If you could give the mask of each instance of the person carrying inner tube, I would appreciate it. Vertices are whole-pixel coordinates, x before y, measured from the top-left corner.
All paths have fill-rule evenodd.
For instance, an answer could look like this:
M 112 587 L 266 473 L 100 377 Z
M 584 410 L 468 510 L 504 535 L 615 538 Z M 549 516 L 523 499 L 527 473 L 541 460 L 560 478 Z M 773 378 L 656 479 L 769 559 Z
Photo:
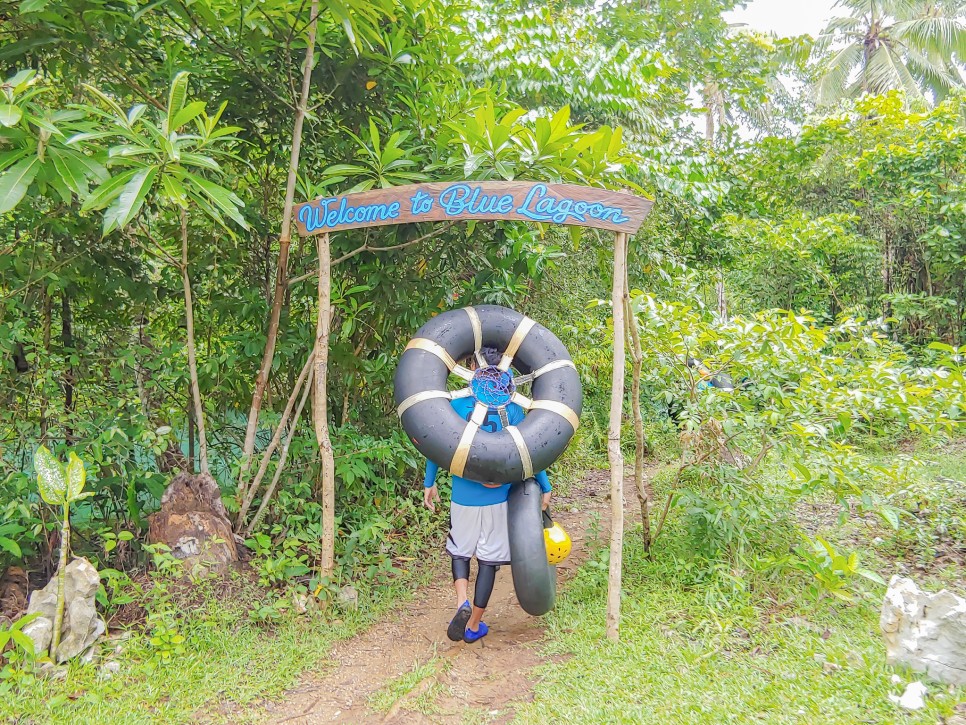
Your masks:
M 507 498 L 511 484 L 488 484 L 473 481 L 453 475 L 450 509 L 450 527 L 446 549 L 452 560 L 452 569 L 458 609 L 447 630 L 447 636 L 453 641 L 476 642 L 490 631 L 482 618 L 489 601 L 499 566 L 511 563 L 507 522 Z M 502 430 L 505 425 L 518 425 L 524 418 L 524 410 L 516 403 L 509 403 L 503 411 L 491 408 L 480 428 L 491 433 Z M 439 466 L 427 460 L 424 484 L 424 503 L 432 512 L 440 498 L 436 482 Z M 452 400 L 451 405 L 468 422 L 475 406 L 475 399 L 469 397 Z M 472 609 L 467 596 L 471 558 L 475 555 L 479 564 Z M 551 486 L 545 470 L 534 476 L 543 493 L 542 506 L 545 510 L 550 502 Z M 479 353 L 488 366 L 498 366 L 502 356 L 495 348 L 483 347 Z M 472 370 L 476 369 L 475 357 L 471 356 L 463 363 Z

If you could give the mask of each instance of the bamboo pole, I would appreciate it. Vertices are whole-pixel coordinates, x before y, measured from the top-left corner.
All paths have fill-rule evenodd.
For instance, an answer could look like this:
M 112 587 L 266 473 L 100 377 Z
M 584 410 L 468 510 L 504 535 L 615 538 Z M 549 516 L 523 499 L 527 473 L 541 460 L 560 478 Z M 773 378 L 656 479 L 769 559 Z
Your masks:
M 334 513 L 335 500 L 334 461 L 328 425 L 327 396 L 327 368 L 329 353 L 329 342 L 332 317 L 330 313 L 331 303 L 331 252 L 329 234 L 318 235 L 317 240 L 319 260 L 317 333 L 314 354 L 314 387 L 313 416 L 315 432 L 321 455 L 322 533 L 321 577 L 331 577 L 334 571 L 334 540 L 335 536 Z
M 608 437 L 608 457 L 611 470 L 611 532 L 607 608 L 606 617 L 608 638 L 614 641 L 619 640 L 622 566 L 623 524 L 623 459 L 620 444 L 625 365 L 625 335 L 624 294 L 627 241 L 627 234 L 615 233 L 612 297 L 613 325 L 613 361 L 612 384 Z

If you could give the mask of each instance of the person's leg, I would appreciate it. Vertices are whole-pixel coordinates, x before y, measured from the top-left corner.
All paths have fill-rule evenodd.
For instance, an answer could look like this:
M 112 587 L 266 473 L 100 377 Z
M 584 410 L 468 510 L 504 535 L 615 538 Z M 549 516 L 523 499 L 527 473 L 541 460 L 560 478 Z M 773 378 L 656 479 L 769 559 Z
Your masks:
M 452 571 L 456 596 L 456 604 L 459 608 L 464 602 L 468 601 L 468 582 L 470 570 L 470 563 L 468 559 L 454 557 L 452 560 Z
M 487 634 L 488 628 L 482 618 L 493 590 L 496 573 L 500 565 L 510 564 L 509 539 L 507 529 L 506 502 L 483 507 L 481 535 L 477 549 L 478 573 L 475 588 L 472 613 L 467 625 L 464 641 L 475 642 Z
M 467 623 L 467 628 L 474 630 L 478 629 L 492 593 L 496 574 L 500 566 L 478 561 L 478 574 L 475 586 L 472 613 Z
M 451 525 L 446 548 L 452 559 L 452 570 L 457 601 L 457 612 L 447 627 L 447 636 L 453 641 L 462 641 L 466 624 L 471 615 L 471 608 L 468 601 L 469 560 L 474 554 L 480 531 L 480 507 L 466 507 L 451 502 L 450 515 Z

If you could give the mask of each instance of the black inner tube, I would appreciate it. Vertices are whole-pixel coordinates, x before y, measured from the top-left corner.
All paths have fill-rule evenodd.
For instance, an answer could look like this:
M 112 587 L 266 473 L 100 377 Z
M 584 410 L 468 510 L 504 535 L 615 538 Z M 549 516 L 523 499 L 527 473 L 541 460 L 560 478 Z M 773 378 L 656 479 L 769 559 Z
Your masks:
M 555 603 L 556 583 L 556 566 L 549 565 L 543 531 L 542 493 L 538 483 L 533 479 L 511 485 L 508 497 L 507 518 L 511 563 L 511 572 L 516 596 L 522 608 L 531 615 L 540 616 L 551 610 Z
M 579 377 L 565 346 L 547 329 L 511 309 L 490 304 L 442 313 L 421 327 L 401 358 L 394 377 L 395 399 L 403 426 L 421 454 L 454 474 L 485 483 L 505 483 L 523 480 L 548 467 L 563 453 L 575 433 L 581 410 L 582 392 Z M 465 378 L 468 372 L 457 363 L 484 345 L 512 353 L 512 366 L 522 374 L 521 381 L 533 375 L 531 392 L 532 406 L 524 395 L 513 399 L 529 411 L 515 431 L 507 427 L 500 431 L 477 430 L 453 409 L 447 383 L 451 370 Z

